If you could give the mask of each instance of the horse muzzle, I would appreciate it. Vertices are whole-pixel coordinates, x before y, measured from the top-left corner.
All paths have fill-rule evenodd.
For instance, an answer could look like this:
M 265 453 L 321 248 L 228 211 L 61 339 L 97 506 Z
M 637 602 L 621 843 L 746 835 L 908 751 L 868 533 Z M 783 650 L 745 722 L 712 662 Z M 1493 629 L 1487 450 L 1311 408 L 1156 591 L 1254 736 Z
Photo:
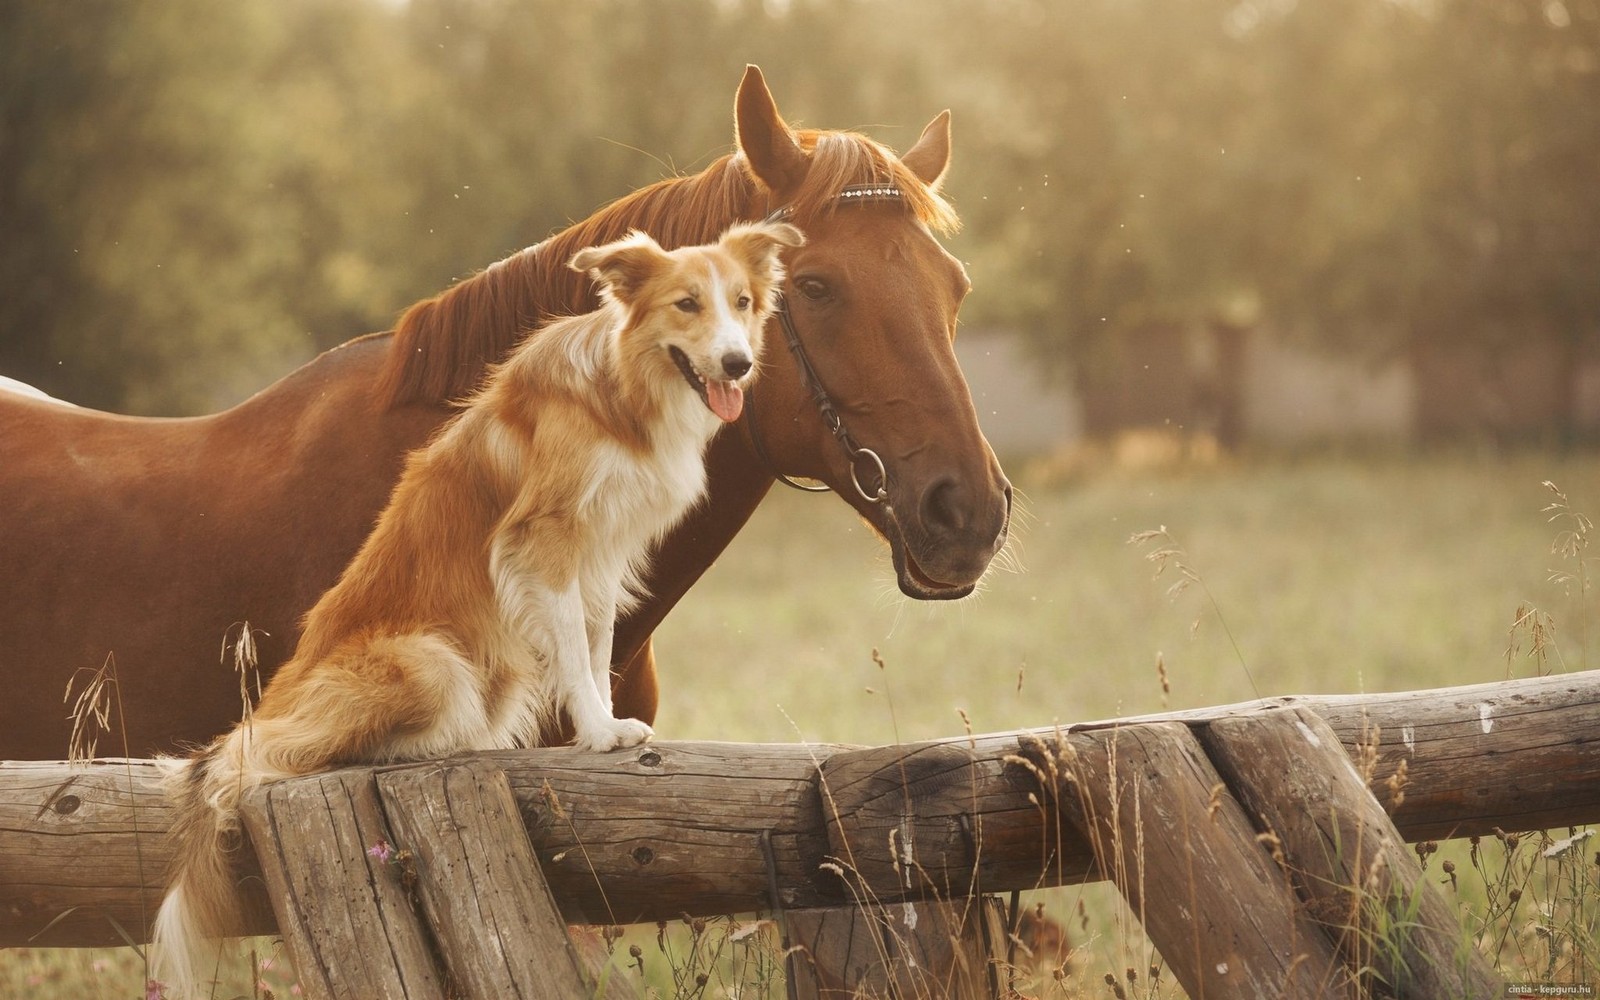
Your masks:
M 903 594 L 917 600 L 956 600 L 970 595 L 1008 540 L 1012 502 L 1012 486 L 1002 478 L 996 489 L 978 497 L 955 480 L 941 479 L 927 486 L 913 502 L 906 515 L 892 505 L 873 520 L 889 544 L 898 585 Z

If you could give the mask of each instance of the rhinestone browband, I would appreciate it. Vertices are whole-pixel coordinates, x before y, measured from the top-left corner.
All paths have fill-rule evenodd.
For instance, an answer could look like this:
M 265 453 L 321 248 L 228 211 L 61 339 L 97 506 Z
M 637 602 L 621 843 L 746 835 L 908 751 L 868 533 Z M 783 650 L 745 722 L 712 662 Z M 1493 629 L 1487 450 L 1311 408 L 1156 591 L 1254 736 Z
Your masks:
M 842 202 L 893 201 L 903 200 L 903 192 L 893 185 L 879 184 L 863 184 L 844 187 L 833 199 Z M 793 213 L 793 206 L 785 205 L 775 210 L 767 216 L 767 221 L 777 221 L 785 218 Z

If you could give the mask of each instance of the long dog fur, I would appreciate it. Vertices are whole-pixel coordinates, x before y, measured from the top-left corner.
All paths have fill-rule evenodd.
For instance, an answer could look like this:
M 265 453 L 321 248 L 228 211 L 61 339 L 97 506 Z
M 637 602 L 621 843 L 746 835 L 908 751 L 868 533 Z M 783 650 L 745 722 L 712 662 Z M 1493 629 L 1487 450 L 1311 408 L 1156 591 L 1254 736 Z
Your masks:
M 639 744 L 653 734 L 642 720 L 613 718 L 609 678 L 613 621 L 635 599 L 650 547 L 700 498 L 705 485 L 704 450 L 719 425 L 737 418 L 782 274 L 779 252 L 804 242 L 799 230 L 784 223 L 733 226 L 717 244 L 665 252 L 643 233 L 579 252 L 569 263 L 599 281 L 602 304 L 594 313 L 555 321 L 524 341 L 464 409 L 428 446 L 414 453 L 375 529 L 337 583 L 310 611 L 297 653 L 273 678 L 251 718 L 189 759 L 169 761 L 167 792 L 174 805 L 175 870 L 155 924 L 156 977 L 176 999 L 201 996 L 198 968 L 213 940 L 243 930 L 230 847 L 238 838 L 238 804 L 244 792 L 266 782 L 350 763 L 400 760 L 535 744 L 565 710 L 581 747 L 600 750 Z

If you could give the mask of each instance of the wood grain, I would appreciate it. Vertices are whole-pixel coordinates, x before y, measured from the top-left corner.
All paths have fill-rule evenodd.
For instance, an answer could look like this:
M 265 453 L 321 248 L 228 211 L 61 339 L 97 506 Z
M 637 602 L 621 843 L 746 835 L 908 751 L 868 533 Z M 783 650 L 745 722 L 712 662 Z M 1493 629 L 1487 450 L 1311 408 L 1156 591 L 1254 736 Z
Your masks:
M 437 967 L 426 927 L 412 906 L 404 866 L 374 848 L 391 842 L 370 769 L 348 769 L 270 784 L 247 795 L 240 814 L 257 851 L 280 929 L 292 952 L 302 991 L 312 1000 L 442 1000 L 448 993 Z
M 1010 732 L 889 748 L 670 742 L 604 755 L 554 748 L 482 756 L 504 770 L 537 856 L 565 919 L 573 923 L 615 923 L 753 911 L 768 906 L 767 873 L 758 841 L 770 831 L 782 904 L 789 908 L 850 903 L 847 885 L 821 864 L 850 847 L 863 878 L 887 900 L 955 891 L 971 883 L 993 892 L 1095 878 L 1091 845 L 1041 804 L 1039 783 L 1012 759 L 1023 734 Z M 1600 672 L 1591 672 L 1399 694 L 1269 699 L 1248 704 L 1031 731 L 1041 735 L 1089 733 L 1151 721 L 1178 723 L 1201 733 L 1216 721 L 1302 707 L 1325 718 L 1348 753 L 1378 735 L 1373 790 L 1407 841 L 1600 822 Z M 57 762 L 0 762 L 0 945 L 117 945 L 123 940 L 113 921 L 138 941 L 157 904 L 169 854 L 164 839 L 168 813 L 148 762 L 108 762 L 76 767 Z M 909 889 L 888 856 L 888 830 L 904 824 L 920 868 Z M 1395 809 L 1386 783 L 1404 760 L 1409 778 L 1403 802 Z M 917 808 L 903 820 L 908 795 Z M 894 761 L 907 760 L 904 780 Z
M 1256 830 L 1237 801 L 1225 791 L 1222 780 L 1191 731 L 1179 723 L 1149 723 L 1123 728 L 1090 731 L 1030 746 L 1027 757 L 1054 783 L 1053 799 L 1064 817 L 1092 842 L 1099 868 L 1108 873 L 1188 996 L 1264 1000 L 1349 996 L 1351 980 L 1329 939 L 1307 913 L 1290 882 L 1256 838 Z
M 464 1000 L 567 1000 L 593 993 L 580 974 L 580 963 L 527 838 L 518 810 L 502 771 L 483 760 L 455 759 L 377 773 L 377 784 L 398 849 L 409 853 L 418 897 L 456 995 Z
M 1399 998 L 1485 1000 L 1508 996 L 1506 984 L 1476 949 L 1463 945 L 1464 937 L 1451 905 L 1425 877 L 1414 851 L 1408 848 L 1323 719 L 1304 708 L 1218 721 L 1206 729 L 1207 752 L 1263 833 L 1269 834 L 1310 914 L 1323 925 L 1352 968 L 1374 968 L 1377 980 Z

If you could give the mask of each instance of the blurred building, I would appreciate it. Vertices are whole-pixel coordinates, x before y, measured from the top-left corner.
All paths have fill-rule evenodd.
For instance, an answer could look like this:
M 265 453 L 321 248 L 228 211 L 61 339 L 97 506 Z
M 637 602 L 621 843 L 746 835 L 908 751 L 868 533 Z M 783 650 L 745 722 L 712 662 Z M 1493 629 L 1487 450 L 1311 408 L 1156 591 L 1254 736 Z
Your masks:
M 1226 449 L 1253 446 L 1288 448 L 1334 443 L 1397 444 L 1459 440 L 1547 444 L 1600 439 L 1600 351 L 1591 346 L 1564 350 L 1547 339 L 1512 340 L 1503 348 L 1458 346 L 1369 361 L 1329 355 L 1265 329 L 1155 326 L 1123 339 L 1103 373 L 1080 388 L 1065 379 L 1045 376 L 1018 338 L 1001 331 L 964 331 L 956 344 L 986 434 L 1001 454 L 1037 454 L 1088 440 L 1111 441 L 1130 432 L 1159 430 L 1207 437 Z

